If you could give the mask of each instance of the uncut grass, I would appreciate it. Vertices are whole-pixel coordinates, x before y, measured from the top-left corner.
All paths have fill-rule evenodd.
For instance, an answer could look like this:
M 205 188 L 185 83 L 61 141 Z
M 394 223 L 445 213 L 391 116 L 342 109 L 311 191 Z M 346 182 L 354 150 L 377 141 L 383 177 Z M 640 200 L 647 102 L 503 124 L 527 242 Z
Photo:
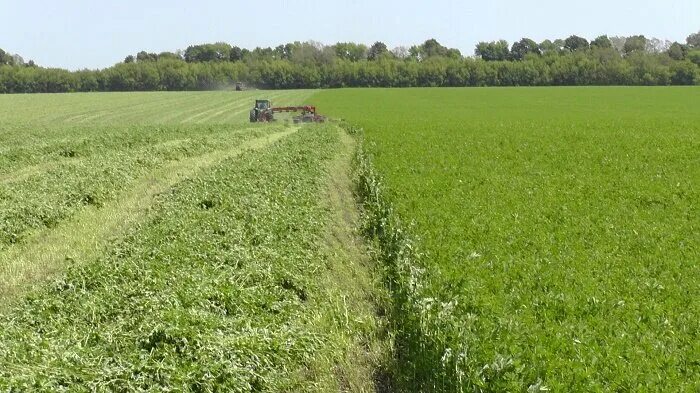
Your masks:
M 581 390 L 692 390 L 700 387 L 699 304 L 695 301 L 700 295 L 700 224 L 698 182 L 700 178 L 700 89 L 640 88 L 434 89 L 327 91 L 314 96 L 314 102 L 330 114 L 362 126 L 374 163 L 385 178 L 390 198 L 404 221 L 416 220 L 414 229 L 431 275 L 434 295 L 443 300 L 459 299 L 453 318 L 444 318 L 457 326 L 432 328 L 459 331 L 458 342 L 444 343 L 444 348 L 460 348 L 462 381 L 442 381 L 445 387 L 505 390 L 540 389 L 543 385 L 556 391 Z M 435 364 L 434 374 L 445 365 Z
M 315 366 L 333 351 L 331 339 L 316 324 L 320 291 L 313 277 L 325 267 L 324 257 L 316 245 L 324 239 L 321 231 L 327 212 L 318 203 L 319 188 L 323 185 L 324 166 L 338 142 L 337 133 L 313 127 L 283 140 L 273 147 L 232 159 L 177 186 L 172 192 L 161 196 L 151 221 L 139 227 L 104 258 L 69 268 L 65 276 L 43 290 L 36 291 L 11 312 L 0 317 L 0 389 L 28 389 L 38 391 L 53 391 L 66 388 L 124 390 L 150 389 L 252 391 L 294 391 L 327 390 L 330 382 L 322 380 L 323 372 L 315 373 Z

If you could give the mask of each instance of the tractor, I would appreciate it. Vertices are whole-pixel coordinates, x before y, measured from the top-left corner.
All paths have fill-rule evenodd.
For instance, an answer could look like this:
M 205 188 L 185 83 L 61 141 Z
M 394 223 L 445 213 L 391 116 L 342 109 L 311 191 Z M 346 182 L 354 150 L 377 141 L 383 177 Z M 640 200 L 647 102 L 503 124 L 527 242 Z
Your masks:
M 274 117 L 270 100 L 265 100 L 259 99 L 255 101 L 255 107 L 250 111 L 250 122 L 267 122 L 274 121 Z
M 262 99 L 255 100 L 255 106 L 250 112 L 250 122 L 270 122 L 275 121 L 274 113 L 299 112 L 300 114 L 293 117 L 292 119 L 295 124 L 302 123 L 312 123 L 310 122 L 322 123 L 326 121 L 326 117 L 318 114 L 317 115 L 315 106 L 305 105 L 301 106 L 273 107 L 270 100 Z

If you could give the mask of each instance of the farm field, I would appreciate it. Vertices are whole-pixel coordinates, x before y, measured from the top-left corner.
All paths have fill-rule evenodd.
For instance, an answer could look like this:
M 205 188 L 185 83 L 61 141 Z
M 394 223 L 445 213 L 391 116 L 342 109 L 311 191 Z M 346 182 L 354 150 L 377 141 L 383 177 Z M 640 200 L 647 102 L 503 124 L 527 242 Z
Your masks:
M 362 265 L 363 251 L 353 240 L 353 206 L 347 170 L 354 142 L 334 125 L 248 124 L 248 112 L 255 98 L 269 98 L 279 105 L 303 104 L 313 91 L 139 93 L 0 96 L 0 391 L 127 391 L 148 390 L 203 391 L 289 391 L 370 390 L 379 352 L 371 281 Z
M 700 88 L 477 88 L 471 89 L 353 89 L 318 91 L 277 91 L 31 95 L 0 96 L 0 391 L 118 390 L 281 391 L 382 391 L 382 383 L 401 391 L 692 391 L 700 389 L 700 227 L 698 183 L 700 176 Z M 248 123 L 248 111 L 255 98 L 270 98 L 276 105 L 317 104 L 321 113 L 347 120 L 346 129 L 362 128 L 354 185 L 349 164 L 357 142 L 334 123 L 306 126 Z M 378 249 L 367 248 L 354 229 L 359 226 Z M 364 207 L 362 218 L 354 205 L 352 188 Z
M 415 265 L 389 268 L 388 279 L 394 289 L 394 322 L 400 386 L 429 391 L 697 391 L 700 387 L 700 210 L 700 88 L 637 88 L 384 89 L 344 89 L 318 92 L 311 100 L 325 112 L 364 129 L 366 156 L 383 181 L 377 184 L 371 176 L 364 180 L 366 195 L 378 191 L 395 210 L 376 202 L 377 215 L 367 228 L 384 249 L 383 257 Z M 415 249 L 401 244 L 406 229 L 414 236 Z M 395 226 L 387 215 L 400 220 Z

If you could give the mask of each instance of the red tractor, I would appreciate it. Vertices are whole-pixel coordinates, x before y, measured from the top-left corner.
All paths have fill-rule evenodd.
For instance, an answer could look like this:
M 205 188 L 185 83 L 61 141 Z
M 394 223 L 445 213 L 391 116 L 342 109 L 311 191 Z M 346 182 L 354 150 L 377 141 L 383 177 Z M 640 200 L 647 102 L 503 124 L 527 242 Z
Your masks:
M 326 121 L 326 117 L 318 114 L 317 115 L 315 106 L 307 106 L 272 107 L 270 100 L 256 100 L 254 108 L 250 112 L 250 122 L 270 122 L 275 121 L 274 117 L 274 113 L 299 112 L 300 114 L 292 118 L 294 123 L 312 123 L 310 122 L 322 123 Z

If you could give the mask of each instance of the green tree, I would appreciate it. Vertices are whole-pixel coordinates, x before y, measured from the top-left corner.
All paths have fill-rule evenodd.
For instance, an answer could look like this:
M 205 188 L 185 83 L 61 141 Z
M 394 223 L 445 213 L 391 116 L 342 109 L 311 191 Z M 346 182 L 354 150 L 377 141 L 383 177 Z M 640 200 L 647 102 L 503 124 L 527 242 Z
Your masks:
M 292 47 L 290 61 L 293 63 L 308 66 L 318 66 L 332 63 L 336 56 L 334 48 L 325 46 L 319 42 L 310 41 L 302 43 L 295 43 Z
M 450 48 L 447 52 L 446 57 L 454 60 L 458 60 L 463 58 L 463 57 L 459 49 L 454 48 Z
M 189 46 L 184 53 L 184 59 L 188 62 L 204 62 L 228 60 L 230 59 L 231 46 L 227 43 L 219 42 L 214 44 L 206 44 Z
M 343 43 L 338 43 L 333 46 L 334 51 L 336 56 L 341 59 L 350 61 L 355 62 L 366 59 L 367 57 L 368 48 L 362 44 L 358 44 L 350 42 L 341 42 Z
M 256 47 L 250 52 L 250 56 L 251 61 L 256 62 L 260 62 L 271 61 L 275 59 L 275 53 L 273 49 L 269 47 L 265 48 L 260 47 Z
M 176 53 L 164 51 L 154 56 L 158 61 L 165 60 L 182 60 L 182 58 Z
M 611 41 L 608 37 L 607 35 L 601 35 L 595 39 L 590 43 L 591 48 L 604 48 L 602 49 L 611 48 L 613 46 Z
M 229 58 L 230 61 L 234 62 L 241 61 L 243 58 L 243 53 L 240 47 L 234 46 L 233 46 L 230 51 Z
M 290 58 L 290 57 L 285 50 L 285 46 L 283 45 L 279 45 L 273 49 L 273 58 L 279 60 L 286 60 Z
M 432 38 L 425 41 L 421 46 L 421 51 L 424 57 L 424 58 L 437 57 L 443 57 L 447 56 L 449 49 L 440 44 L 436 39 Z
M 399 59 L 407 59 L 411 57 L 410 49 L 404 46 L 398 46 L 391 50 L 392 55 L 396 58 Z
M 589 48 L 589 44 L 586 39 L 575 35 L 568 37 L 564 42 L 564 48 L 572 52 L 573 52 Z
M 669 48 L 667 52 L 670 58 L 674 59 L 675 60 L 682 60 L 686 57 L 688 50 L 687 46 L 681 44 L 677 42 L 674 42 Z
M 688 36 L 686 39 L 687 46 L 691 49 L 700 49 L 700 32 L 698 32 Z
M 0 65 L 14 65 L 14 58 L 8 53 L 1 49 L 0 50 Z
M 694 85 L 700 83 L 700 72 L 697 66 L 689 61 L 681 61 L 673 64 L 670 70 L 672 75 L 671 78 L 671 82 L 676 85 Z
M 624 45 L 627 39 L 627 37 L 619 36 L 614 36 L 609 38 L 614 49 L 618 51 L 620 53 L 624 53 Z
M 409 57 L 419 60 L 425 60 L 429 58 L 440 57 L 455 59 L 461 59 L 462 56 L 459 50 L 454 48 L 449 48 L 440 44 L 436 39 L 431 38 L 427 40 L 422 44 L 412 46 L 409 50 Z
M 687 55 L 688 60 L 697 65 L 700 66 L 700 50 L 692 50 L 694 51 L 689 51 Z
M 667 52 L 670 47 L 672 43 L 668 40 L 664 40 L 653 37 L 646 40 L 645 51 L 649 53 L 657 53 L 655 54 Z
M 547 39 L 543 41 L 538 45 L 538 46 L 542 54 L 553 53 L 557 52 L 561 50 L 561 47 L 558 46 L 554 44 L 551 40 Z
M 565 40 L 563 39 L 555 39 L 553 42 L 554 45 L 557 49 L 560 52 L 564 51 L 565 47 Z
M 17 66 L 21 66 L 25 65 L 25 62 L 23 57 L 18 54 L 13 54 L 15 55 L 11 55 L 13 64 Z
M 591 50 L 580 50 L 587 45 L 565 40 L 545 41 L 538 45 L 530 40 L 523 39 L 509 47 L 506 41 L 481 42 L 474 51 L 485 60 L 463 59 L 458 50 L 446 48 L 435 40 L 428 40 L 421 44 L 396 50 L 396 56 L 388 52 L 385 45 L 377 42 L 370 51 L 363 45 L 349 42 L 327 47 L 317 42 L 294 42 L 272 48 L 236 48 L 224 43 L 195 45 L 183 52 L 154 54 L 143 51 L 137 56 L 128 56 L 124 62 L 103 70 L 70 72 L 65 70 L 36 67 L 31 61 L 23 67 L 17 67 L 23 60 L 0 50 L 0 93 L 64 92 L 73 91 L 195 90 L 219 88 L 237 81 L 268 88 L 299 88 L 379 86 L 401 87 L 416 86 L 514 86 L 537 85 L 632 85 L 700 84 L 700 49 L 693 49 L 679 43 L 669 44 L 659 40 L 646 45 L 636 37 L 630 37 L 627 48 L 636 47 L 623 57 L 626 38 L 601 36 L 592 41 Z M 382 61 L 363 61 L 365 52 L 372 52 L 372 59 Z M 640 48 L 656 48 L 654 54 Z M 532 55 L 542 51 L 546 56 Z M 661 50 L 666 54 L 655 53 Z
M 645 52 L 647 45 L 647 38 L 643 35 L 632 36 L 627 38 L 623 48 L 623 52 L 627 55 L 636 52 Z
M 421 60 L 421 54 L 422 48 L 418 45 L 412 45 L 408 50 L 408 57 L 414 60 Z
M 511 58 L 515 60 L 520 60 L 524 59 L 527 54 L 531 54 L 540 55 L 541 53 L 539 46 L 536 42 L 531 39 L 527 38 L 523 38 L 519 41 L 514 43 L 511 49 Z
M 508 42 L 504 40 L 498 40 L 500 41 L 486 42 L 480 42 L 476 45 L 475 54 L 480 57 L 484 60 L 489 61 L 498 61 L 507 60 L 510 55 L 509 47 L 508 46 Z
M 375 61 L 390 55 L 390 53 L 386 45 L 382 42 L 375 42 L 369 49 L 367 55 L 368 60 Z
M 148 62 L 157 61 L 158 59 L 158 55 L 154 53 L 148 53 L 144 51 L 142 51 L 137 54 L 136 59 L 137 62 Z

